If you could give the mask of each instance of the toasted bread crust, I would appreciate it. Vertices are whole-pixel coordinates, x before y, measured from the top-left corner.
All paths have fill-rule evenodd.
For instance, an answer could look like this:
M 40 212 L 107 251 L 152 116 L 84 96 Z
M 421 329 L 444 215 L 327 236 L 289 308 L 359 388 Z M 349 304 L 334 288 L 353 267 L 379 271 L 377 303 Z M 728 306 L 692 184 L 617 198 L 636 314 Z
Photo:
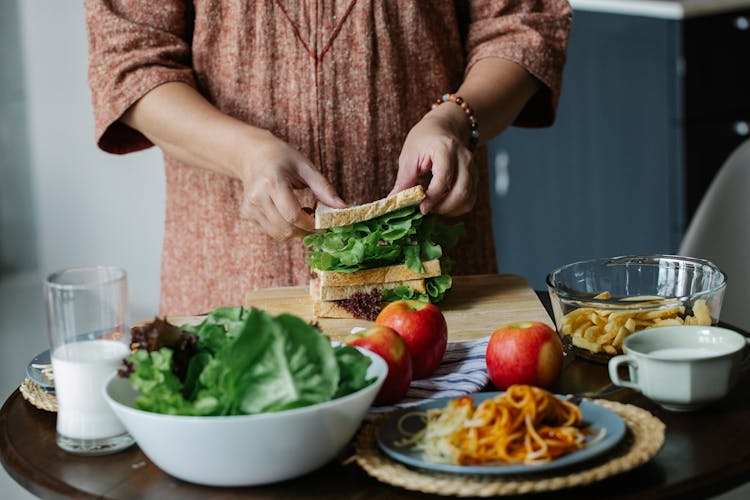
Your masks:
M 334 302 L 324 301 L 316 301 L 313 302 L 313 315 L 317 318 L 326 318 L 349 319 L 358 319 L 348 311 Z
M 441 269 L 439 260 L 434 260 L 422 262 L 425 273 L 421 274 L 410 269 L 403 264 L 397 265 L 357 271 L 350 273 L 346 273 L 334 271 L 324 271 L 316 270 L 315 272 L 322 287 L 341 286 L 347 286 L 369 284 L 378 284 L 429 278 L 441 275 Z
M 357 293 L 369 293 L 376 289 L 382 290 L 395 288 L 398 286 L 405 285 L 419 293 L 426 293 L 425 283 L 424 279 L 409 280 L 394 282 L 367 284 L 344 286 L 321 286 L 317 279 L 310 280 L 310 294 L 316 300 L 339 300 L 348 298 Z
M 420 184 L 389 197 L 364 204 L 340 209 L 329 207 L 321 203 L 317 204 L 315 212 L 315 229 L 324 229 L 348 225 L 356 222 L 365 221 L 404 207 L 419 204 L 426 196 L 424 190 Z

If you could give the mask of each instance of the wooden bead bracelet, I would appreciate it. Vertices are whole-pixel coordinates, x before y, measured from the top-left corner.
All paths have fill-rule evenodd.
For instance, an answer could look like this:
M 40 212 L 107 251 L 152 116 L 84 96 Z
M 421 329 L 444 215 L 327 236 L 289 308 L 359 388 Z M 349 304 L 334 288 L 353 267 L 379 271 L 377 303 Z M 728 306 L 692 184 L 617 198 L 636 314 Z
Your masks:
M 465 99 L 455 94 L 444 94 L 432 105 L 432 109 L 434 109 L 446 102 L 451 102 L 459 105 L 466 115 L 469 120 L 471 130 L 470 137 L 470 149 L 473 150 L 477 145 L 480 135 L 477 119 L 473 111 Z

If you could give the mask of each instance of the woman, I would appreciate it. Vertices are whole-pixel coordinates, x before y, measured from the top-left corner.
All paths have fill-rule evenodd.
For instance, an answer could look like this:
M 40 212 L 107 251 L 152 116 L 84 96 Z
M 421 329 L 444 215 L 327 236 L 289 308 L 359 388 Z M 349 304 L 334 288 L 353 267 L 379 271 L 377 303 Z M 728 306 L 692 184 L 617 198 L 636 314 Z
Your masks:
M 495 272 L 485 142 L 511 124 L 530 126 L 551 125 L 560 89 L 571 10 L 565 0 L 381 1 L 346 0 L 284 1 L 203 0 L 150 2 L 85 0 L 89 38 L 89 77 L 93 95 L 98 146 L 107 152 L 126 153 L 158 145 L 165 154 L 167 201 L 161 277 L 161 314 L 197 314 L 221 305 L 242 304 L 247 293 L 256 288 L 306 283 L 309 274 L 299 236 L 313 229 L 312 217 L 304 210 L 318 200 L 334 207 L 370 201 L 415 184 L 426 174 L 432 175 L 421 211 L 462 217 L 468 229 L 458 248 L 454 274 Z M 451 93 L 464 99 L 473 117 L 452 98 L 431 109 L 437 97 Z M 478 142 L 472 136 L 472 118 L 478 125 Z

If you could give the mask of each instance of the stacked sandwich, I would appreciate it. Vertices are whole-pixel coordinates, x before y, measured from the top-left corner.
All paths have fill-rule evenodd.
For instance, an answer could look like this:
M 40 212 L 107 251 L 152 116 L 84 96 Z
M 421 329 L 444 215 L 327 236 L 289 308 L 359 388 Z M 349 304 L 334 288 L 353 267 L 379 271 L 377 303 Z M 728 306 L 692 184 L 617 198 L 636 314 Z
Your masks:
M 439 302 L 452 284 L 448 274 L 450 262 L 443 254 L 443 248 L 454 245 L 463 230 L 463 225 L 448 226 L 441 223 L 434 214 L 422 215 L 417 205 L 425 198 L 423 187 L 416 186 L 389 197 L 359 206 L 337 209 L 318 204 L 315 213 L 316 232 L 304 238 L 304 243 L 308 248 L 307 261 L 311 268 L 310 292 L 313 298 L 315 316 L 327 318 L 356 318 L 373 320 L 386 302 L 405 299 Z

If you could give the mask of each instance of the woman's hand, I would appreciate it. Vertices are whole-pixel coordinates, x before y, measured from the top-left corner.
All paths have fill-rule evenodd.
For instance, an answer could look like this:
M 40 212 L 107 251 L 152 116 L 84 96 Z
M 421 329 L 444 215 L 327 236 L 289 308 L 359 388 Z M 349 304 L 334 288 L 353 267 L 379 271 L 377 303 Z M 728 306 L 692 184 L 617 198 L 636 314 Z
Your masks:
M 407 136 L 399 160 L 399 170 L 392 194 L 417 184 L 420 176 L 428 173 L 432 174 L 425 199 L 419 207 L 424 214 L 431 211 L 441 214 L 455 216 L 468 212 L 473 208 L 476 198 L 478 180 L 469 147 L 471 131 L 469 120 L 460 106 L 446 102 L 431 110 L 412 129 Z M 494 137 L 512 123 L 529 100 L 542 86 L 539 80 L 517 63 L 502 58 L 489 57 L 476 61 L 455 93 L 468 101 L 480 126 L 483 140 Z
M 171 157 L 190 165 L 239 179 L 243 184 L 243 197 L 240 204 L 240 215 L 252 222 L 260 231 L 278 240 L 284 240 L 314 230 L 314 218 L 303 210 L 298 190 L 309 188 L 317 199 L 331 207 L 342 208 L 346 206 L 329 183 L 300 152 L 266 130 L 251 126 L 219 111 L 192 87 L 180 82 L 170 82 L 154 88 L 128 109 L 121 119 L 127 125 L 141 132 Z
M 460 107 L 449 102 L 430 111 L 411 129 L 404 143 L 400 157 L 398 174 L 392 194 L 415 185 L 422 176 L 431 173 L 432 177 L 426 191 L 427 196 L 420 206 L 421 213 L 433 212 L 444 215 L 457 216 L 466 213 L 472 209 L 476 201 L 477 181 L 472 160 L 472 152 L 469 148 L 471 131 L 468 119 Z
M 299 197 L 299 190 L 309 188 L 318 200 L 331 207 L 342 208 L 346 206 L 326 179 L 302 154 L 288 144 L 269 133 L 260 142 L 254 140 L 251 153 L 240 159 L 237 171 L 243 184 L 243 195 L 240 208 L 240 214 L 255 225 L 257 229 L 280 241 L 305 234 L 314 230 L 314 217 L 305 211 Z

